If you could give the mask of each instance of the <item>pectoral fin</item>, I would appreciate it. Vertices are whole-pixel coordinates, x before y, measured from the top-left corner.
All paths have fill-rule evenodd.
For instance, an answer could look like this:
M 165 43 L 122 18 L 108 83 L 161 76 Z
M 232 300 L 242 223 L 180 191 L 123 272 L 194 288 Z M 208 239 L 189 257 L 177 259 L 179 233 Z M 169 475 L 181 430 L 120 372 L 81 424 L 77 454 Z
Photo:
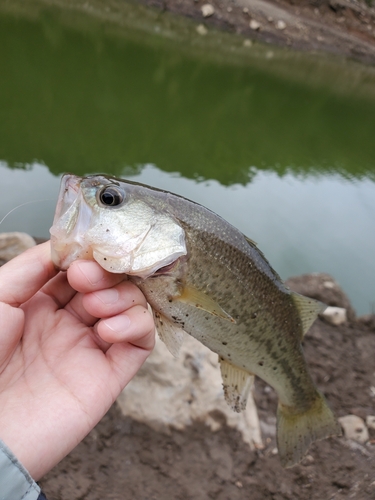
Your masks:
M 305 335 L 308 330 L 317 317 L 319 313 L 323 312 L 327 306 L 324 304 L 316 300 L 299 294 L 295 292 L 291 292 L 291 296 L 298 310 L 302 324 L 303 335 Z
M 233 323 L 237 323 L 227 312 L 223 310 L 219 304 L 218 304 L 206 294 L 192 287 L 185 286 L 183 290 L 181 295 L 173 298 L 173 300 L 180 301 L 205 311 L 213 315 L 229 321 Z
M 170 352 L 174 357 L 178 357 L 180 349 L 182 345 L 184 338 L 185 332 L 180 328 L 159 313 L 154 310 L 153 309 L 153 313 L 156 329 L 160 338 L 164 343 Z
M 254 381 L 254 375 L 246 371 L 239 369 L 219 356 L 222 379 L 223 381 L 224 395 L 227 402 L 235 412 L 240 412 L 245 410 L 248 396 Z

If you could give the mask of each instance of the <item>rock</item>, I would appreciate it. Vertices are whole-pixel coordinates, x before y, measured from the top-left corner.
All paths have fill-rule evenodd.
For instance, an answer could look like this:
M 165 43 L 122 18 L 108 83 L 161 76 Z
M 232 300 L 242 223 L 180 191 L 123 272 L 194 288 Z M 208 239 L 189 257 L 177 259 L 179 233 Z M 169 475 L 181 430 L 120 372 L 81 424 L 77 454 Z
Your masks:
M 347 319 L 346 309 L 338 307 L 333 307 L 329 306 L 321 313 L 321 317 L 322 317 L 328 322 L 333 325 L 338 326 L 345 323 Z
M 196 30 L 198 34 L 203 36 L 207 34 L 208 32 L 207 28 L 202 24 L 201 24 L 196 27 Z
M 261 26 L 259 22 L 254 19 L 252 19 L 249 24 L 250 28 L 253 30 L 259 30 Z
M 292 290 L 304 295 L 320 301 L 328 305 L 328 306 L 339 307 L 346 309 L 348 322 L 353 322 L 355 319 L 355 313 L 346 294 L 335 280 L 329 274 L 323 273 L 313 273 L 289 278 L 286 282 L 287 286 Z
M 375 416 L 371 415 L 368 415 L 366 418 L 366 424 L 369 429 L 375 430 Z
M 213 15 L 215 11 L 214 7 L 210 4 L 205 4 L 201 6 L 202 15 L 205 17 L 209 17 Z
M 271 419 L 270 417 L 270 421 L 266 421 L 260 420 L 260 425 L 261 431 L 263 436 L 272 437 L 276 437 L 276 418 Z
M 360 322 L 367 328 L 372 331 L 375 331 L 375 314 L 369 314 L 362 316 L 357 320 Z
M 6 262 L 10 260 L 23 252 L 28 249 L 36 245 L 35 240 L 31 236 L 26 233 L 18 232 L 11 232 L 7 233 L 0 233 L 0 261 Z
M 278 30 L 285 30 L 286 28 L 286 23 L 282 20 L 278 20 L 275 25 Z
M 359 417 L 355 415 L 347 415 L 338 419 L 338 420 L 342 427 L 346 438 L 353 440 L 362 444 L 366 443 L 369 438 L 369 433 L 364 421 Z
M 241 413 L 235 413 L 227 404 L 224 399 L 218 356 L 187 334 L 178 359 L 173 357 L 162 342 L 158 338 L 154 350 L 142 368 L 119 397 L 117 401 L 123 414 L 148 425 L 158 431 L 168 432 L 170 428 L 184 429 L 195 421 L 203 421 L 213 432 L 225 425 L 238 429 L 242 435 L 244 441 L 249 444 L 251 448 L 263 448 L 257 412 L 252 395 L 250 394 L 246 410 Z

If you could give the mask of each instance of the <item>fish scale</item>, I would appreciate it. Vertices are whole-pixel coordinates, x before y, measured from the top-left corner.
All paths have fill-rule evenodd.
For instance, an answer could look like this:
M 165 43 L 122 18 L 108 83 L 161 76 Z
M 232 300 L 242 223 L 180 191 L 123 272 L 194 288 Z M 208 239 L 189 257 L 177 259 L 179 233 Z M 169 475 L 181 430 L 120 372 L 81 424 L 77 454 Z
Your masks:
M 97 175 L 84 178 L 68 175 L 63 178 L 51 233 L 52 258 L 58 267 L 65 270 L 76 258 L 93 258 L 105 269 L 111 272 L 125 273 L 141 289 L 152 308 L 159 335 L 173 354 L 177 356 L 183 337 L 181 330 L 191 335 L 219 355 L 225 398 L 235 411 L 243 411 L 255 375 L 260 377 L 276 390 L 279 400 L 277 415 L 277 441 L 282 464 L 288 467 L 298 462 L 313 441 L 338 433 L 339 428 L 326 402 L 314 385 L 308 371 L 301 347 L 302 338 L 320 311 L 324 308 L 322 304 L 292 292 L 287 288 L 254 243 L 226 221 L 203 206 L 171 193 L 128 181 Z

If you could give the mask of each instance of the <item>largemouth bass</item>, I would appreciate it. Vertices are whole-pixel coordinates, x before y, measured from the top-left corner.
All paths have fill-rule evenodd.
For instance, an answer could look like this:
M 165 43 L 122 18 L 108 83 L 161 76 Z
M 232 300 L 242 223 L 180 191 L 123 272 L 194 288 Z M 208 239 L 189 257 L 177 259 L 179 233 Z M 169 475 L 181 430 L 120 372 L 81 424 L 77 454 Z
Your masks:
M 171 193 L 128 181 L 97 175 L 82 178 L 67 174 L 63 176 L 54 221 L 50 231 L 53 262 L 64 271 L 76 259 L 94 259 L 108 272 L 125 273 L 141 289 L 152 308 L 158 333 L 171 352 L 176 356 L 183 339 L 183 332 L 187 332 L 219 355 L 225 398 L 235 411 L 244 410 L 255 374 L 274 388 L 279 398 L 277 414 L 277 444 L 282 465 L 289 467 L 301 460 L 312 441 L 339 433 L 339 428 L 324 398 L 316 388 L 308 372 L 301 348 L 302 338 L 324 306 L 320 303 L 292 292 L 287 288 L 254 243 L 226 221 L 205 207 Z

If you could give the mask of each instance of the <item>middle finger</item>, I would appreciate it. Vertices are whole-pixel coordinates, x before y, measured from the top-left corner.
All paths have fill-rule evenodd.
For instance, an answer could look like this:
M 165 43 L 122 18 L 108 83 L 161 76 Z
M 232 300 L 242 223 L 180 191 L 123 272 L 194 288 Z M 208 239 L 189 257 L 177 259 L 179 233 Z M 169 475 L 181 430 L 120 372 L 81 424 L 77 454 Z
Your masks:
M 144 296 L 138 287 L 129 281 L 123 281 L 114 287 L 85 294 L 82 299 L 82 303 L 87 313 L 100 318 L 107 318 L 121 313 L 136 305 L 140 305 L 147 309 L 147 302 Z

